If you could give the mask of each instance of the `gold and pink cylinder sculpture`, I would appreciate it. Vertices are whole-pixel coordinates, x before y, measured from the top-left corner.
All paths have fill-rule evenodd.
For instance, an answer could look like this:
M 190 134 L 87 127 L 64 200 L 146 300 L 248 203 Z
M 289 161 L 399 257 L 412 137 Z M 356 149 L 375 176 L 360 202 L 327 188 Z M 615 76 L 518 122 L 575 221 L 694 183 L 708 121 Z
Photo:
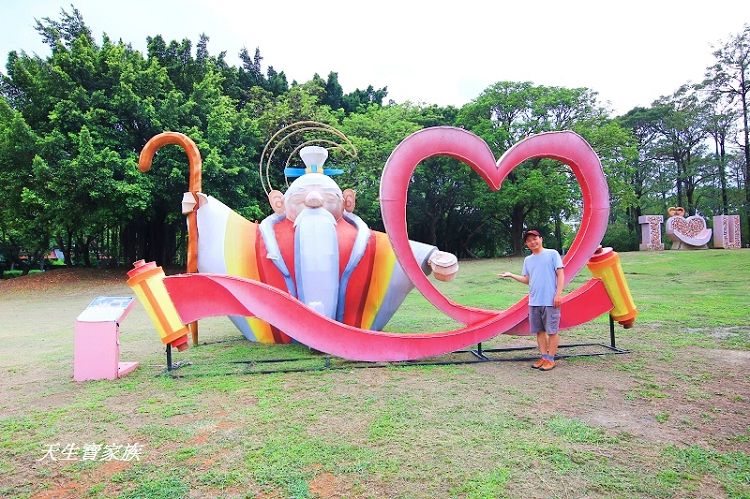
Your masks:
M 600 247 L 591 258 L 587 265 L 593 276 L 602 280 L 614 306 L 610 313 L 612 319 L 620 323 L 626 329 L 633 327 L 638 311 L 633 300 L 630 290 L 621 265 L 619 255 L 610 247 L 604 248 Z
M 140 260 L 134 263 L 134 268 L 128 272 L 128 284 L 146 310 L 149 317 L 160 335 L 162 343 L 171 345 L 182 351 L 188 348 L 187 336 L 189 329 L 182 321 L 174 305 L 164 284 L 165 275 L 162 268 L 153 262 L 147 262 Z

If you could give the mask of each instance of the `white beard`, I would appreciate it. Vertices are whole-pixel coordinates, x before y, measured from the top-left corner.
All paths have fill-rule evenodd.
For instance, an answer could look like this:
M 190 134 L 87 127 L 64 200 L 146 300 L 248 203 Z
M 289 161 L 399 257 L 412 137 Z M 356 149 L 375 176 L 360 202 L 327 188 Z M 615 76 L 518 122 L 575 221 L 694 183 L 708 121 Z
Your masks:
M 309 307 L 328 318 L 335 319 L 338 302 L 339 284 L 339 253 L 335 219 L 328 211 L 322 208 L 306 208 L 294 220 L 295 234 L 294 253 L 295 261 L 295 275 L 298 298 Z

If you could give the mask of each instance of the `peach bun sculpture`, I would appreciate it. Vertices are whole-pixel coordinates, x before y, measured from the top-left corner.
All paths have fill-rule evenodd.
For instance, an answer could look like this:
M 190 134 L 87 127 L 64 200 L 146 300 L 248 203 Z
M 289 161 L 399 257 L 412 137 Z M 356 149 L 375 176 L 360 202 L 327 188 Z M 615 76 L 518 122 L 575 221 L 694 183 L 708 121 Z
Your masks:
M 414 360 L 453 352 L 504 333 L 528 334 L 528 295 L 507 310 L 498 311 L 467 307 L 447 299 L 427 277 L 432 272 L 438 280 L 451 280 L 459 269 L 456 257 L 432 246 L 409 240 L 406 225 L 406 201 L 409 182 L 418 163 L 434 156 L 450 156 L 467 164 L 495 191 L 514 167 L 529 159 L 543 157 L 559 160 L 571 168 L 582 190 L 583 212 L 579 231 L 564 259 L 566 285 L 587 264 L 594 277 L 563 297 L 561 327 L 568 328 L 585 323 L 607 312 L 625 327 L 632 327 L 637 313 L 616 253 L 600 246 L 609 215 L 609 193 L 600 161 L 585 139 L 570 131 L 545 133 L 529 137 L 509 149 L 497 162 L 484 140 L 462 129 L 451 127 L 426 128 L 405 138 L 390 155 L 380 180 L 380 203 L 386 233 L 373 231 L 355 213 L 355 191 L 341 188 L 331 177 L 342 170 L 324 167 L 330 149 L 355 158 L 356 149 L 340 131 L 318 122 L 298 122 L 277 132 L 261 154 L 260 177 L 274 213 L 258 224 L 245 219 L 219 200 L 201 192 L 201 160 L 196 144 L 185 135 L 167 131 L 151 139 L 141 153 L 140 170 L 149 171 L 155 151 L 168 144 L 180 145 L 189 154 L 189 192 L 184 195 L 182 207 L 188 223 L 187 273 L 169 277 L 153 262 L 136 261 L 127 281 L 146 309 L 163 343 L 184 351 L 189 333 L 197 345 L 199 318 L 227 315 L 247 339 L 263 343 L 288 343 L 293 340 L 331 355 L 354 361 L 391 361 Z M 437 308 L 465 326 L 455 330 L 430 333 L 387 333 L 381 331 L 414 286 Z M 332 134 L 338 141 L 315 138 L 296 147 L 285 163 L 284 176 L 295 179 L 283 192 L 271 188 L 269 171 L 275 154 L 291 139 L 311 132 Z M 288 167 L 298 154 L 305 168 Z

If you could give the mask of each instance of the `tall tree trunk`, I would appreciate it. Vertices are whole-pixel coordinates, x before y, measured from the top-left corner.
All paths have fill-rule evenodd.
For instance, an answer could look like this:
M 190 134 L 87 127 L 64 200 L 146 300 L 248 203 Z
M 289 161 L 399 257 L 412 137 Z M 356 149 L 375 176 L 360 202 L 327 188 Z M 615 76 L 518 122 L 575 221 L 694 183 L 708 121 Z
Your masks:
M 185 222 L 181 218 L 177 224 L 170 224 L 168 228 L 168 233 L 167 238 L 165 244 L 165 255 L 166 261 L 170 261 L 170 264 L 174 264 L 176 260 L 176 251 L 178 227 Z
M 682 170 L 681 165 L 678 164 L 677 169 L 678 175 L 676 180 L 677 194 L 677 205 L 684 207 L 683 184 L 682 174 Z
M 84 263 L 85 267 L 89 268 L 92 267 L 92 264 L 90 256 L 90 248 L 92 240 L 92 236 L 86 236 L 82 241 L 81 250 Z
M 744 231 L 746 244 L 750 239 L 750 131 L 748 119 L 748 107 L 745 74 L 745 70 L 740 72 L 740 87 L 741 91 L 740 95 L 743 115 L 743 123 L 744 145 L 743 145 L 745 164 L 745 197 L 744 208 L 747 230 Z
M 131 221 L 122 228 L 120 235 L 121 245 L 122 251 L 126 266 L 129 266 L 138 259 L 136 234 L 137 234 L 136 221 Z
M 726 159 L 725 144 L 725 139 L 723 135 L 714 137 L 715 141 L 715 154 L 718 164 L 719 176 L 721 193 L 722 203 L 722 215 L 728 215 L 728 200 L 726 184 L 726 167 L 725 163 Z
M 144 259 L 148 261 L 152 261 L 155 259 L 149 254 L 148 237 L 148 229 L 149 227 L 146 222 L 140 220 L 137 226 L 137 230 L 135 235 L 136 239 L 136 243 L 137 253 L 136 259 Z
M 511 237 L 512 241 L 513 255 L 521 255 L 523 251 L 523 243 L 522 239 L 523 233 L 523 225 L 525 217 L 523 207 L 521 204 L 515 204 L 511 213 Z
M 156 210 L 153 217 L 149 222 L 147 228 L 144 232 L 148 234 L 145 253 L 148 255 L 148 259 L 157 262 L 157 265 L 169 265 L 171 262 L 165 260 L 165 250 L 166 214 L 165 210 Z
M 66 266 L 71 267 L 72 265 L 72 254 L 71 256 L 72 246 L 73 234 L 71 230 L 66 230 L 65 239 L 58 233 L 55 237 L 57 244 L 63 252 L 64 258 L 64 262 Z
M 429 221 L 429 228 L 428 239 L 427 243 L 431 245 L 436 245 L 437 237 L 437 228 L 439 217 L 435 213 L 428 215 Z

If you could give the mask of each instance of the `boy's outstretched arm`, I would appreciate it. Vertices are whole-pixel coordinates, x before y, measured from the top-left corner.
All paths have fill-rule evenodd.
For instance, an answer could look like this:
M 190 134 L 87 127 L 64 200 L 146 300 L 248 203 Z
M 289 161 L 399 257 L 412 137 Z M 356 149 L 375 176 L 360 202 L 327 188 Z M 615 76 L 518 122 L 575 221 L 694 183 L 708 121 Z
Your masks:
M 527 276 L 520 275 L 514 274 L 510 272 L 503 272 L 498 274 L 498 277 L 505 278 L 511 278 L 521 283 L 529 285 L 529 277 Z

